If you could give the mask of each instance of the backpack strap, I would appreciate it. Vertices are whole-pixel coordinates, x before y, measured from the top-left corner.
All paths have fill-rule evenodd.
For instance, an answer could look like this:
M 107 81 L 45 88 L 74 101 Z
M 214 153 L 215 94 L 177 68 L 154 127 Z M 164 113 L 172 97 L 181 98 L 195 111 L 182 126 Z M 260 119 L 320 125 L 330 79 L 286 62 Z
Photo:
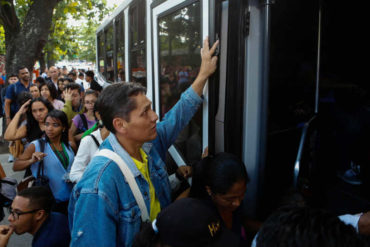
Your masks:
M 37 178 L 42 177 L 40 176 L 44 176 L 44 164 L 43 159 L 40 161 L 39 162 L 37 174 Z M 41 138 L 39 139 L 38 140 L 40 147 L 40 152 L 44 153 L 45 144 L 45 140 Z
M 138 186 L 134 176 L 129 168 L 125 162 L 119 155 L 112 151 L 107 149 L 102 149 L 94 156 L 102 156 L 107 158 L 115 162 L 119 167 L 122 173 L 126 179 L 132 192 L 135 199 L 140 209 L 141 213 L 141 218 L 143 222 L 145 222 L 150 221 L 149 214 L 142 194 Z
M 86 117 L 82 112 L 81 114 L 79 114 L 82 121 L 83 125 L 85 131 L 88 130 L 88 125 Z
M 91 136 L 91 137 L 95 143 L 98 148 L 99 148 L 100 144 L 96 137 L 94 135 L 90 134 L 89 136 Z

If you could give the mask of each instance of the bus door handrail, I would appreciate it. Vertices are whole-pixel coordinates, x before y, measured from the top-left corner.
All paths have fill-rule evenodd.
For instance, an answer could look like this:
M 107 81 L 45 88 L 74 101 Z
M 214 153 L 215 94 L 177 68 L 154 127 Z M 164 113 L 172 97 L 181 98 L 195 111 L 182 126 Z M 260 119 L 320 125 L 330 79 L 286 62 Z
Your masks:
M 300 171 L 300 164 L 302 157 L 303 150 L 305 145 L 307 133 L 309 128 L 310 127 L 312 122 L 316 119 L 317 116 L 315 114 L 310 120 L 305 123 L 303 127 L 299 145 L 297 156 L 295 163 L 294 170 L 294 187 L 296 188 L 297 186 L 299 173 Z

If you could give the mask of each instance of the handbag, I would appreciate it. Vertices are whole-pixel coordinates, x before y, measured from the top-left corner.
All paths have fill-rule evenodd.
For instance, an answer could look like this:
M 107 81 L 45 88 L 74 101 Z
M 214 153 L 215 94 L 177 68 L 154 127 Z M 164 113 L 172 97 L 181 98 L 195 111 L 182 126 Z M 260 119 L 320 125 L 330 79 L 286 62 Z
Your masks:
M 24 146 L 21 140 L 16 140 L 11 142 L 9 147 L 9 151 L 13 156 L 13 157 L 17 158 L 22 154 L 24 150 Z
M 32 175 L 25 178 L 21 180 L 17 187 L 17 191 L 21 191 L 27 188 L 29 188 L 33 186 L 45 186 L 49 188 L 50 189 L 49 185 L 49 181 L 48 177 L 44 175 L 44 163 L 42 159 L 39 163 L 37 172 L 37 176 L 35 177 Z M 38 141 L 40 146 L 40 152 L 44 152 L 45 142 L 43 139 L 39 139 Z
M 141 192 L 137 184 L 134 176 L 129 168 L 123 159 L 117 154 L 110 150 L 106 149 L 102 149 L 94 156 L 102 156 L 114 161 L 119 167 L 122 173 L 126 179 L 132 192 L 135 199 L 140 209 L 142 222 L 150 222 L 149 214 L 143 197 Z

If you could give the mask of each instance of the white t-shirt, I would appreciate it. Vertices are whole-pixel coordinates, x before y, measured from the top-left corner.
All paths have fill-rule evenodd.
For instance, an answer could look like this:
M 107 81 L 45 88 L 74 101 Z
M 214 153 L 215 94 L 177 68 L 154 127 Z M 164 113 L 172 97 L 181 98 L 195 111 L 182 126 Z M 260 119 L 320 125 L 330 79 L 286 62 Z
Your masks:
M 81 179 L 84 172 L 88 164 L 96 152 L 99 148 L 91 136 L 87 136 L 82 139 L 70 171 L 69 177 L 71 181 L 76 183 Z M 91 133 L 96 138 L 100 145 L 103 142 L 100 131 L 100 129 L 97 130 Z

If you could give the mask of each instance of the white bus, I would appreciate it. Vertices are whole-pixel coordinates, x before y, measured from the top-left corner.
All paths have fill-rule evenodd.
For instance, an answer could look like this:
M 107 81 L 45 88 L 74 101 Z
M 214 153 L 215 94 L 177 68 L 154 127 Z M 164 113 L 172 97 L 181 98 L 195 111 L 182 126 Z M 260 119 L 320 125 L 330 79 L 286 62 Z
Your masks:
M 248 214 L 262 218 L 274 209 L 289 187 L 294 186 L 306 191 L 314 191 L 321 183 L 316 181 L 315 172 L 320 164 L 329 157 L 320 155 L 318 142 L 333 137 L 322 133 L 316 125 L 320 102 L 327 103 L 333 90 L 337 93 L 357 86 L 352 71 L 341 70 L 339 59 L 353 59 L 352 55 L 343 48 L 344 43 L 348 48 L 353 40 L 342 36 L 341 28 L 352 27 L 357 15 L 348 10 L 352 6 L 343 6 L 333 1 L 243 0 L 124 0 L 114 12 L 96 31 L 97 58 L 96 63 L 99 74 L 106 82 L 133 81 L 141 83 L 147 87 L 147 95 L 153 102 L 153 107 L 161 119 L 178 99 L 182 91 L 191 84 L 199 69 L 202 40 L 209 35 L 211 44 L 220 39 L 218 71 L 210 78 L 204 93 L 204 105 L 169 150 L 167 163 L 172 164 L 190 164 L 199 159 L 204 148 L 208 146 L 211 154 L 223 151 L 234 153 L 243 159 L 251 180 L 248 185 L 246 199 Z M 344 80 L 327 80 L 333 73 Z M 344 20 L 340 15 L 344 12 L 350 16 Z M 347 65 L 347 69 L 353 69 L 356 65 Z M 343 52 L 339 55 L 335 51 L 339 49 Z M 352 74 L 352 79 L 345 81 Z M 323 197 L 326 190 L 322 189 Z

